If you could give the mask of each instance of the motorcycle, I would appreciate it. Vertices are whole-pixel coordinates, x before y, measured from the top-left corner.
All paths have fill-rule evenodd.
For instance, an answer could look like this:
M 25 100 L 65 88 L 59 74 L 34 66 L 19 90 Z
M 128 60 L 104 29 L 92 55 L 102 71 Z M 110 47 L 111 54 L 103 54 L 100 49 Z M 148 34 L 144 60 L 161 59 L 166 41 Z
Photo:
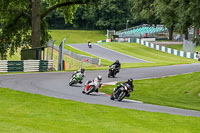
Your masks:
M 88 47 L 91 48 L 92 48 L 92 47 L 91 43 L 88 43 Z
M 99 83 L 95 83 L 94 81 L 88 81 L 85 83 L 84 90 L 85 91 L 81 91 L 84 93 L 88 95 L 93 92 L 97 92 L 97 91 L 99 87 Z
M 80 73 L 76 73 L 78 74 L 73 75 L 71 79 L 70 78 L 69 86 L 72 86 L 73 84 L 82 83 L 83 78 L 83 74 Z
M 120 70 L 116 69 L 116 65 L 111 65 L 109 70 L 108 77 L 109 78 L 112 76 L 113 77 L 117 76 L 116 75 L 119 71 Z
M 131 91 L 129 89 L 130 85 L 129 84 L 123 85 L 125 84 L 121 84 L 121 87 L 117 89 L 115 88 L 114 87 L 113 92 L 110 98 L 111 100 L 115 100 L 115 99 L 119 101 L 122 101 Z

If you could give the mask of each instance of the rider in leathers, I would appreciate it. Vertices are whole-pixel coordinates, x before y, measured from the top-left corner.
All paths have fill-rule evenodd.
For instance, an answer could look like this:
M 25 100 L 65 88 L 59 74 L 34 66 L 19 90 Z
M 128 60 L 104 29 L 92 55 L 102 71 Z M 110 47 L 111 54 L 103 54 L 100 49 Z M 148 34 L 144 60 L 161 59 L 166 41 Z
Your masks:
M 131 78 L 129 79 L 127 79 L 129 80 L 123 83 L 118 86 L 117 86 L 116 90 L 117 90 L 124 85 L 126 86 L 126 84 L 130 84 L 129 85 L 128 91 L 129 90 L 127 95 L 125 96 L 128 97 L 130 96 L 130 92 L 132 92 L 134 87 L 133 83 L 133 79 Z
M 102 82 L 100 81 L 102 81 L 102 77 L 99 75 L 100 76 L 96 76 L 98 77 L 93 80 L 90 80 L 86 81 L 85 86 L 83 89 L 82 93 L 85 93 L 85 89 L 88 89 L 89 86 L 87 85 L 92 82 L 93 82 L 99 86 L 96 86 L 95 91 L 96 92 L 98 92 L 99 88 L 102 86 Z
M 81 73 L 83 76 L 84 77 L 85 72 L 84 74 L 85 70 L 86 69 L 82 68 L 79 70 L 75 71 L 72 75 L 72 77 L 78 73 Z M 82 81 L 80 81 L 78 82 L 82 84 Z
M 121 69 L 121 65 L 119 61 L 120 60 L 116 60 L 111 66 L 110 64 L 110 68 L 113 64 L 114 65 L 116 66 L 116 71 L 117 69 L 116 73 L 119 73 L 120 67 Z

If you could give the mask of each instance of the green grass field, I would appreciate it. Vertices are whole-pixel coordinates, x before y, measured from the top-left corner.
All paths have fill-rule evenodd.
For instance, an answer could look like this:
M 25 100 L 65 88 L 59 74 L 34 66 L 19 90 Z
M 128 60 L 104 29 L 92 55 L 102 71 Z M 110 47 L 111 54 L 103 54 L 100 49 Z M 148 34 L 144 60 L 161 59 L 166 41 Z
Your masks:
M 178 45 L 166 45 L 166 47 L 174 49 L 181 50 L 182 52 L 182 44 Z M 200 46 L 197 46 L 195 49 L 195 51 L 200 51 Z
M 133 82 L 135 86 L 135 88 L 133 94 L 131 94 L 130 99 L 138 100 L 147 103 L 163 105 L 189 109 L 198 110 L 200 111 L 200 85 L 199 87 L 200 79 L 200 72 L 195 72 L 197 73 L 194 73 L 179 75 L 171 77 L 159 78 L 154 79 L 136 80 Z M 113 89 L 116 85 L 114 86 L 104 86 L 102 90 L 104 92 L 111 94 Z
M 66 42 L 65 42 L 66 44 L 81 43 L 87 43 L 90 39 L 91 43 L 95 43 L 100 40 L 105 40 L 106 36 L 104 35 L 106 35 L 106 31 L 94 30 L 95 31 L 79 30 L 50 30 L 49 32 L 52 37 L 53 40 L 56 40 L 55 44 L 59 45 L 64 38 L 66 38 Z
M 100 66 L 92 64 L 86 63 L 87 62 L 82 62 L 78 60 L 72 58 L 66 55 L 64 55 L 64 59 L 66 62 L 66 69 L 69 70 L 77 70 L 83 67 L 84 68 L 87 70 L 91 70 L 96 69 L 94 70 L 101 69 L 105 69 L 108 67 L 104 66 Z M 54 64 L 57 69 L 58 63 L 58 53 L 55 49 L 54 52 Z
M 83 103 L 72 101 L 53 98 L 48 97 L 35 94 L 31 94 L 12 90 L 3 88 L 0 88 L 0 133 L 9 133 L 13 132 L 18 133 L 26 132 L 49 133 L 61 133 L 59 132 L 68 133 L 108 133 L 134 133 L 132 132 L 139 133 L 170 133 L 168 132 L 179 133 L 183 132 L 186 133 L 198 133 L 200 130 L 199 122 L 200 124 L 200 118 L 196 117 L 190 117 L 173 115 L 167 114 L 146 112 L 107 106 Z
M 65 45 L 64 48 L 73 52 L 79 54 L 91 57 L 95 58 L 99 58 L 95 56 L 84 52 L 71 47 L 67 45 Z M 113 63 L 113 62 L 100 58 L 101 60 L 101 65 L 104 66 L 108 66 Z
M 161 66 L 167 65 L 184 64 L 193 63 L 197 63 L 199 62 L 193 59 L 189 59 L 182 57 L 177 56 L 166 53 L 152 49 L 136 43 L 114 43 L 104 44 L 104 43 L 100 45 L 102 46 L 116 51 L 117 51 L 134 57 L 148 61 L 153 62 L 151 63 L 126 63 L 122 64 L 122 68 L 135 67 L 145 67 L 150 66 L 148 67 L 155 66 Z

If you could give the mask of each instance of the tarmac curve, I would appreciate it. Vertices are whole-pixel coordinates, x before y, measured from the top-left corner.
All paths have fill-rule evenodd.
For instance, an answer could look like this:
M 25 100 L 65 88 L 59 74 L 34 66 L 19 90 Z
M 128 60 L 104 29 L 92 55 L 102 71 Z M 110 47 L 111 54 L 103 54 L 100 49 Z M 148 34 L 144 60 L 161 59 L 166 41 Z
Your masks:
M 200 111 L 189 110 L 171 107 L 163 106 L 148 104 L 138 101 L 128 100 L 124 100 L 120 102 L 110 100 L 109 96 L 102 93 L 93 93 L 90 95 L 85 95 L 81 93 L 83 85 L 77 84 L 79 85 L 69 86 L 68 84 L 71 76 L 73 72 L 52 72 L 48 73 L 38 73 L 14 74 L 0 75 L 0 87 L 10 88 L 10 89 L 22 91 L 35 94 L 39 94 L 51 97 L 54 97 L 68 100 L 72 100 L 86 103 L 97 104 L 126 108 L 145 111 L 154 112 L 173 114 L 175 115 L 190 116 L 200 117 Z M 197 64 L 191 64 L 177 65 L 169 66 L 153 67 L 137 68 L 121 69 L 119 73 L 116 78 L 107 78 L 108 70 L 86 71 L 86 75 L 83 82 L 87 80 L 95 78 L 99 73 L 103 78 L 103 83 L 122 81 L 126 80 L 131 77 L 135 80 L 140 79 L 152 78 L 170 76 L 180 74 L 195 72 L 200 71 L 200 64 L 196 63 Z

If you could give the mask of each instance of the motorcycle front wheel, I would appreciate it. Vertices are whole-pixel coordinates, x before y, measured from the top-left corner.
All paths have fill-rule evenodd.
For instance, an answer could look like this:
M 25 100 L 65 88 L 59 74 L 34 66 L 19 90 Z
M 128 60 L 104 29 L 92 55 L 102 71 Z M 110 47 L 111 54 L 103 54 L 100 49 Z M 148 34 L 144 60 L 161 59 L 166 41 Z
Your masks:
M 117 100 L 120 101 L 122 101 L 126 95 L 126 92 L 122 91 L 119 96 Z
M 108 78 L 110 78 L 111 74 L 111 72 L 108 73 Z
M 69 85 L 70 86 L 72 86 L 74 84 L 74 80 L 70 80 Z

